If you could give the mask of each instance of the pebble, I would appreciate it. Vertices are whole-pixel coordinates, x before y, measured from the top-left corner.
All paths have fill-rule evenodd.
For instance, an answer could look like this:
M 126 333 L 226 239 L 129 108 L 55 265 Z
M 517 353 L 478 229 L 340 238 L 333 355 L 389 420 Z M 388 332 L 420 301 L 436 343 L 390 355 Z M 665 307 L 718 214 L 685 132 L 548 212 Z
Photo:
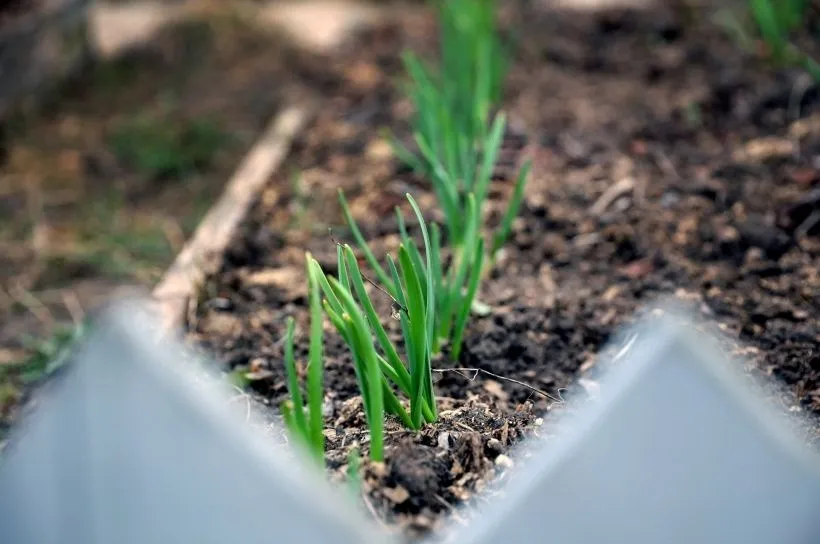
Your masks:
M 666 192 L 661 195 L 660 201 L 660 205 L 664 208 L 671 208 L 678 204 L 680 197 L 677 193 L 673 192 Z
M 494 460 L 497 467 L 504 468 L 511 468 L 514 464 L 511 458 L 505 454 L 501 454 Z
M 443 450 L 449 450 L 449 434 L 447 431 L 439 433 L 437 442 L 439 448 Z
M 492 438 L 486 444 L 486 449 L 493 453 L 500 454 L 503 450 L 503 446 L 500 440 Z
M 223 297 L 218 297 L 209 300 L 205 303 L 206 308 L 217 310 L 225 311 L 233 309 L 233 304 L 231 300 Z
M 396 504 L 401 504 L 409 499 L 410 495 L 406 488 L 399 486 L 393 488 L 382 488 L 382 494 L 386 497 L 392 502 Z

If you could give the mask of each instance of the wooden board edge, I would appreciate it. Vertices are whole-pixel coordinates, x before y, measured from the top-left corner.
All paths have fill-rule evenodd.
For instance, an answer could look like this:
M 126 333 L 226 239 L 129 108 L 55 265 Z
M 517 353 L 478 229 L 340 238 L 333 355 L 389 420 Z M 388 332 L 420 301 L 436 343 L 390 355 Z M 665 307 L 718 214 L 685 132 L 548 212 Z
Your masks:
M 306 126 L 316 109 L 316 102 L 312 100 L 303 100 L 298 103 L 286 106 L 277 113 L 243 159 L 227 184 L 222 194 L 206 214 L 193 234 L 152 291 L 152 298 L 155 303 L 165 331 L 177 329 L 183 324 L 191 300 L 195 298 L 207 275 L 218 268 L 228 245 L 262 189 L 290 152 L 291 144 L 300 131 Z

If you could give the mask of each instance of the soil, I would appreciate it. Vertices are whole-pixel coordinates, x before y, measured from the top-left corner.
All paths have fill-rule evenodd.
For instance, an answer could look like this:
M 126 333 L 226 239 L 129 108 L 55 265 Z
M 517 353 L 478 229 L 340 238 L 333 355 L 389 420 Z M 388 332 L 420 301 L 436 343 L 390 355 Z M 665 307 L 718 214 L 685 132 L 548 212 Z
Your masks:
M 820 289 L 820 97 L 817 86 L 796 71 L 774 67 L 730 41 L 719 27 L 679 10 L 655 8 L 645 12 L 568 13 L 529 6 L 509 9 L 519 42 L 504 104 L 510 119 L 502 165 L 497 172 L 488 222 L 494 225 L 511 190 L 513 166 L 530 157 L 535 166 L 512 238 L 479 296 L 493 311 L 470 322 L 460 361 L 436 360 L 442 421 L 414 435 L 390 423 L 385 464 L 365 466 L 364 501 L 385 526 L 413 539 L 437 529 L 451 509 L 476 498 L 511 464 L 509 449 L 526 436 L 549 432 L 549 413 L 562 408 L 553 398 L 565 389 L 582 391 L 598 373 L 597 355 L 634 316 L 659 296 L 670 294 L 724 330 L 726 352 L 753 376 L 773 376 L 781 389 L 770 399 L 785 411 L 804 413 L 811 417 L 805 439 L 817 446 L 820 433 Z M 286 316 L 297 317 L 300 357 L 306 354 L 304 251 L 310 251 L 331 274 L 334 270 L 335 248 L 327 230 L 348 241 L 335 198 L 341 187 L 376 255 L 397 247 L 393 209 L 409 190 L 435 220 L 434 203 L 428 184 L 395 161 L 381 135 L 386 127 L 407 139 L 410 107 L 396 89 L 403 47 L 429 50 L 434 42 L 432 21 L 420 20 L 362 35 L 327 62 L 326 106 L 297 142 L 287 166 L 271 180 L 218 269 L 212 274 L 188 326 L 190 339 L 213 354 L 229 372 L 247 372 L 257 399 L 274 409 L 286 395 L 281 346 Z M 331 476 L 342 481 L 350 449 L 357 444 L 366 455 L 367 436 L 349 353 L 328 326 L 325 338 L 327 459 Z M 391 323 L 389 301 L 381 300 L 386 323 Z M 451 371 L 447 368 L 470 368 L 490 372 Z

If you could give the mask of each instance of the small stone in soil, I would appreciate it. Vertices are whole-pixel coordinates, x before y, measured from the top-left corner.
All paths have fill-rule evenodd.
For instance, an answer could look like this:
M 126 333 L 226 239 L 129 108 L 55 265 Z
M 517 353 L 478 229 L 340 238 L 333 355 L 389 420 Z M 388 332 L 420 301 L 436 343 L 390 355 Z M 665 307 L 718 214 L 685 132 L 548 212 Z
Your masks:
M 507 469 L 512 467 L 514 463 L 511 458 L 504 454 L 500 454 L 495 458 L 495 463 L 498 467 Z
M 224 311 L 228 311 L 233 308 L 233 304 L 231 300 L 223 297 L 219 297 L 208 300 L 204 306 L 209 309 Z

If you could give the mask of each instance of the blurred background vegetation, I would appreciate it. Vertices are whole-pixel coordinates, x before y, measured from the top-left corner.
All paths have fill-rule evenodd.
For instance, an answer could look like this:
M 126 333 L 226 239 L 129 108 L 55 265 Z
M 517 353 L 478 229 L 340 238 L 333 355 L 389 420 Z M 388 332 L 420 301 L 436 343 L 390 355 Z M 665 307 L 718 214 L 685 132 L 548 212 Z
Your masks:
M 82 332 L 87 313 L 119 290 L 148 289 L 158 280 L 222 189 L 243 156 L 278 109 L 302 50 L 285 27 L 309 16 L 315 26 L 316 14 L 292 9 L 300 4 L 202 0 L 149 2 L 119 0 L 111 2 L 0 0 L 0 62 L 22 62 L 32 46 L 14 34 L 30 18 L 45 18 L 44 5 L 88 5 L 88 47 L 94 57 L 65 79 L 40 93 L 36 102 L 25 100 L 0 118 L 0 405 L 0 431 L 13 421 L 18 403 L 29 387 L 58 366 L 61 352 Z M 51 21 L 38 32 L 51 32 L 63 23 Z M 16 59 L 8 59 L 19 41 Z M 339 19 L 331 8 L 329 19 Z
M 81 332 L 88 312 L 119 289 L 150 288 L 159 278 L 219 193 L 242 157 L 283 102 L 288 82 L 297 77 L 305 54 L 321 59 L 321 47 L 332 47 L 331 34 L 343 32 L 346 23 L 370 18 L 374 6 L 399 3 L 391 0 L 369 0 L 355 5 L 343 1 L 173 0 L 146 2 L 135 0 L 64 0 L 62 4 L 88 6 L 88 47 L 95 57 L 44 95 L 36 108 L 22 107 L 0 118 L 0 431 L 14 419 L 16 407 L 27 388 L 59 365 L 61 351 Z M 814 60 L 802 55 L 802 40 L 813 39 L 800 22 L 816 24 L 818 7 L 805 0 L 734 0 L 720 3 L 691 0 L 671 0 L 696 17 L 702 7 L 718 5 L 717 18 L 744 48 L 759 49 L 775 63 L 797 63 L 818 74 Z M 42 0 L 0 0 L 0 69 L 9 58 L 15 30 L 25 18 L 40 17 L 44 7 L 62 3 Z M 617 0 L 572 0 L 581 4 L 614 4 Z M 406 0 L 403 4 L 421 4 L 424 0 Z M 524 3 L 547 0 L 517 0 Z

